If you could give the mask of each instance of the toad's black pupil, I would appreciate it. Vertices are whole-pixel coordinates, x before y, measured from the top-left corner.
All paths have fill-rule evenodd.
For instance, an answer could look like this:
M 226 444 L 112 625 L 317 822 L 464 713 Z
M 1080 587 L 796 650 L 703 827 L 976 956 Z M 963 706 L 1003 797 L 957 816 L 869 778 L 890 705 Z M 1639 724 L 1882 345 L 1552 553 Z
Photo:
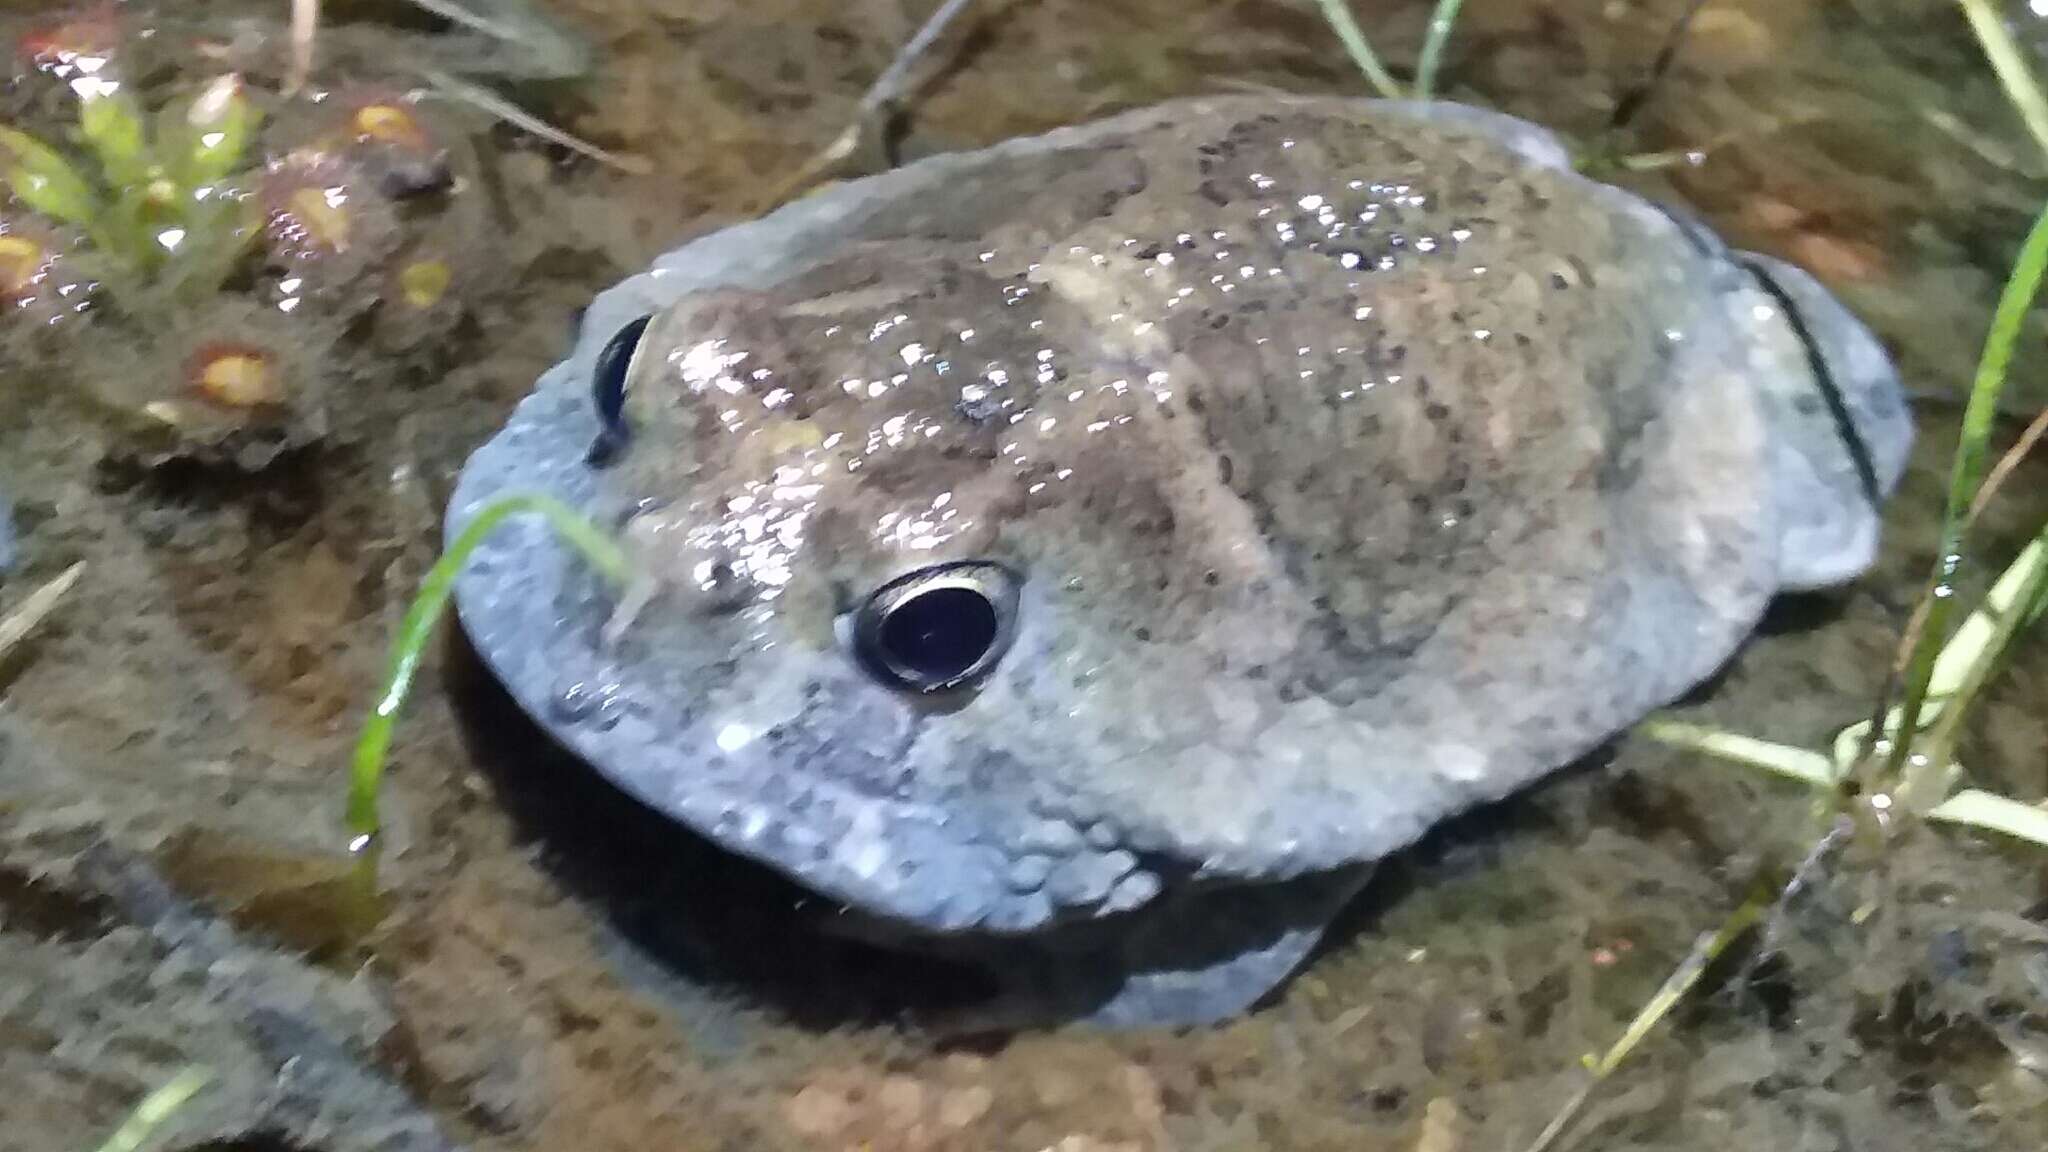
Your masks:
M 994 605 L 977 590 L 959 587 L 939 587 L 917 594 L 896 607 L 883 622 L 878 639 L 885 659 L 900 672 L 935 684 L 953 680 L 975 668 L 996 641 L 999 619 Z
M 602 464 L 612 459 L 624 445 L 629 433 L 624 414 L 628 374 L 639 343 L 652 318 L 643 316 L 622 327 L 600 351 L 593 366 L 592 385 L 593 402 L 600 422 L 600 434 L 589 455 L 591 463 Z

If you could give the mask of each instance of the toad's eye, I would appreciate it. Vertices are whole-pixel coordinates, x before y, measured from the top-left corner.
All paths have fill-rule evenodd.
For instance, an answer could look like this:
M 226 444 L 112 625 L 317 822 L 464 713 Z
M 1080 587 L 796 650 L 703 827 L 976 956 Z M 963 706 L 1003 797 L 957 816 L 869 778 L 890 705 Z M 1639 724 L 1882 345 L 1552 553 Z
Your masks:
M 607 343 L 597 356 L 592 377 L 592 398 L 600 424 L 600 431 L 587 456 L 588 462 L 597 467 L 607 463 L 626 445 L 629 433 L 624 414 L 628 375 L 640 342 L 650 323 L 650 317 L 643 316 L 622 327 Z
M 934 565 L 897 578 L 873 593 L 857 612 L 853 637 L 858 656 L 884 683 L 921 693 L 936 693 L 966 686 L 991 671 L 1009 647 L 1015 631 L 1018 599 L 1016 575 L 1003 566 L 981 560 Z

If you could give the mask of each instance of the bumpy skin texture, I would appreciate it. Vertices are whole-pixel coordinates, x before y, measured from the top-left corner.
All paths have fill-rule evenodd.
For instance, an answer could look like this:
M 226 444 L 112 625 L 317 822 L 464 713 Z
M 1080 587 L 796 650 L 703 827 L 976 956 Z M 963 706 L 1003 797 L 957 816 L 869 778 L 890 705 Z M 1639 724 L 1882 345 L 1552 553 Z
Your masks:
M 594 303 L 579 347 L 468 466 L 451 508 L 450 534 L 502 490 L 547 488 L 624 530 L 662 590 L 611 643 L 603 633 L 614 600 L 534 524 L 504 529 L 457 586 L 464 624 L 513 696 L 601 772 L 687 825 L 852 906 L 866 923 L 1019 954 L 1071 936 L 1113 959 L 1088 1011 L 1117 1024 L 1193 1020 L 1234 1012 L 1287 974 L 1372 863 L 1445 817 L 1563 765 L 1702 680 L 1735 649 L 1788 573 L 1853 575 L 1868 559 L 1787 550 L 1858 547 L 1876 512 L 1841 479 L 1808 406 L 1773 401 L 1814 385 L 1814 363 L 1866 363 L 1874 343 L 1852 320 L 1818 362 L 1750 270 L 1643 201 L 1575 176 L 1541 130 L 1471 108 L 1253 96 L 1180 102 L 844 185 L 681 249 Z M 1014 645 L 975 691 L 937 706 L 882 683 L 848 652 L 846 615 L 892 577 L 955 558 L 997 560 L 1021 575 Z M 625 401 L 629 444 L 606 468 L 589 467 L 591 363 L 613 332 L 649 314 Z M 1896 482 L 1910 433 L 1889 367 L 1852 382 L 1883 492 Z M 1821 461 L 1797 496 L 1828 503 L 1788 517 L 1780 487 L 1799 461 Z M 1216 917 L 1209 909 L 1270 889 L 1264 915 Z

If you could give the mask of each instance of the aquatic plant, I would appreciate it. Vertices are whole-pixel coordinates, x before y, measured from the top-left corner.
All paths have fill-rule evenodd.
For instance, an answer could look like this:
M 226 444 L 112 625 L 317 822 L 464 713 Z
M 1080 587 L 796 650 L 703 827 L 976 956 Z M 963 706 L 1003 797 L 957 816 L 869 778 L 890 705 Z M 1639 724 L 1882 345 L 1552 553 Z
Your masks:
M 2022 247 L 1990 326 L 1959 434 L 1935 571 L 1903 639 L 1907 677 L 1905 705 L 1890 708 L 1880 699 L 1877 716 L 1842 730 L 1825 753 L 1655 715 L 1638 729 L 1656 741 L 1773 772 L 1813 786 L 1823 797 L 1817 812 L 1830 827 L 1789 880 L 1761 896 L 1754 894 L 1701 943 L 1636 1015 L 1606 1055 L 1583 1059 L 1590 1074 L 1527 1150 L 1545 1152 L 1567 1131 L 1593 1092 L 1679 1002 L 1707 966 L 1779 907 L 1859 824 L 1887 832 L 1914 818 L 2002 833 L 2048 847 L 2048 804 L 2028 804 L 1962 784 L 1968 777 L 1955 755 L 1962 724 L 2016 634 L 2048 613 L 2048 524 L 2044 524 L 1959 629 L 1943 640 L 1967 532 L 1986 492 L 1983 461 L 2018 334 L 2048 268 L 2048 208 L 2043 209 Z M 2038 438 L 2026 435 L 1993 475 L 1999 475 Z
M 2001 13 L 1987 0 L 1958 0 L 1988 60 L 2027 129 L 2044 152 L 2048 152 L 2048 100 L 2026 62 L 2024 53 L 2015 40 Z
M 1347 0 L 1318 0 L 1325 17 L 1355 63 L 1375 90 L 1384 98 L 1399 99 L 1404 95 L 1400 85 L 1385 68 L 1349 9 Z
M 350 852 L 359 859 L 363 895 L 374 894 L 376 862 L 382 825 L 379 804 L 384 769 L 396 720 L 462 568 L 482 541 L 506 519 L 521 514 L 539 514 L 560 538 L 612 584 L 623 587 L 632 580 L 632 568 L 623 550 L 610 536 L 557 499 L 540 493 L 515 493 L 498 498 L 481 509 L 429 570 L 403 618 L 376 706 L 364 726 L 353 751 L 345 817 Z
M 593 67 L 588 48 L 537 19 L 520 20 L 511 12 L 497 17 L 487 16 L 453 0 L 406 0 L 414 6 L 455 25 L 480 34 L 521 54 L 532 74 L 550 80 L 584 76 Z M 641 158 L 612 152 L 550 124 L 489 89 L 463 79 L 448 70 L 421 65 L 414 70 L 443 96 L 468 104 L 530 134 L 628 174 L 642 175 L 652 170 Z M 291 67 L 285 83 L 286 95 L 295 94 L 309 81 L 320 19 L 319 0 L 293 0 L 291 10 Z
M 195 1065 L 184 1069 L 146 1095 L 118 1128 L 98 1147 L 97 1152 L 137 1152 L 157 1129 L 210 1083 L 213 1075 L 210 1069 Z
M 2048 209 L 2044 209 L 2030 232 L 1999 301 L 1966 407 L 1953 464 L 1936 564 L 1906 637 L 1902 703 L 1841 732 L 1827 754 L 1659 718 L 1649 721 L 1643 731 L 1654 739 L 1779 773 L 1819 787 L 1836 789 L 1854 776 L 1862 777 L 1856 794 L 1886 821 L 1907 815 L 1992 829 L 2048 846 L 2048 809 L 1957 786 L 1967 776 L 1955 758 L 1962 724 L 2014 636 L 2048 610 L 2048 523 L 2016 558 L 1962 627 L 1947 635 L 1968 533 L 1984 487 L 1986 451 L 2015 345 L 2048 266 Z
M 857 150 L 879 112 L 900 97 L 908 81 L 910 69 L 972 0 L 943 0 L 863 94 L 847 127 L 765 197 L 759 208 L 765 212 L 811 186 Z
M 21 36 L 18 119 L 0 126 L 0 299 L 8 315 L 0 334 L 0 358 L 39 369 L 12 375 L 24 382 L 54 377 L 108 414 L 121 430 L 108 455 L 149 466 L 179 458 L 253 473 L 377 416 L 343 382 L 428 371 L 454 350 L 450 341 L 500 249 L 475 242 L 484 225 L 471 174 L 477 162 L 461 138 L 428 120 L 416 91 L 385 78 L 346 82 L 304 99 L 285 99 L 269 81 L 260 38 L 231 51 L 172 25 L 144 26 L 108 7 L 86 18 L 56 19 Z
M 1616 1070 L 1657 1025 L 1698 983 L 1708 969 L 1751 929 L 1763 922 L 1779 894 L 1775 886 L 1762 885 L 1718 928 L 1699 937 L 1691 950 L 1626 1026 L 1621 1036 L 1603 1053 L 1581 1058 L 1589 1075 L 1525 1151 L 1546 1152 L 1563 1135 L 1591 1095 Z
M 1829 828 L 1763 911 L 1775 912 L 1858 826 L 1888 833 L 1915 819 L 1998 832 L 2048 848 L 2048 803 L 2029 804 L 1969 786 L 1956 752 L 1964 721 L 2016 636 L 2048 613 L 2048 524 L 2043 524 L 1960 627 L 1948 635 L 1969 532 L 1991 492 L 2048 430 L 2047 409 L 1986 477 L 1987 449 L 2018 338 L 2048 270 L 2048 207 L 2042 208 L 2025 239 L 1999 298 L 1980 356 L 1953 456 L 1935 566 L 1901 639 L 1902 656 L 1871 718 L 1840 731 L 1826 753 L 1657 716 L 1644 721 L 1641 732 L 1656 741 L 1773 772 L 1813 786 L 1823 797 L 1816 810 Z M 1544 1152 L 1570 1127 L 1592 1092 L 1677 1003 L 1697 977 L 1696 972 L 1761 921 L 1755 896 L 1738 908 L 1641 1010 L 1605 1057 L 1585 1061 L 1591 1076 L 1558 1112 L 1527 1152 Z M 1978 0 L 1961 0 L 2010 98 L 2048 152 L 2048 110 L 2039 87 L 2000 27 L 1986 32 Z M 1901 673 L 1902 703 L 1891 706 Z
M 1842 731 L 1825 753 L 1656 716 L 1639 729 L 1651 739 L 1790 776 L 1822 791 L 1818 811 L 1834 825 L 1786 883 L 1754 891 L 1716 930 L 1706 932 L 1605 1051 L 1580 1058 L 1588 1075 L 1526 1150 L 1546 1152 L 1569 1130 L 1592 1095 L 1693 988 L 1709 966 L 1775 912 L 1861 817 L 1885 829 L 1912 818 L 2002 833 L 2048 847 L 2048 804 L 2028 804 L 1963 784 L 1968 777 L 1955 755 L 1964 720 L 2016 635 L 2048 613 L 2048 524 L 2044 524 L 1960 628 L 1946 636 L 1967 534 L 1983 504 L 2019 459 L 2048 435 L 2046 409 L 1986 478 L 1986 450 L 2017 339 L 2048 266 L 2048 207 L 2028 233 L 1997 306 L 1971 389 L 1954 457 L 1936 567 L 1902 639 L 1903 704 L 1891 706 L 1891 684 L 1871 718 Z M 1317 0 L 1328 22 L 1371 86 L 1384 98 L 1429 99 L 1460 0 L 1437 0 L 1412 90 L 1406 92 L 1381 62 L 1343 0 Z M 1957 0 L 2028 133 L 2048 152 L 2048 99 L 1989 0 Z M 1667 75 L 1702 3 L 1694 0 L 1672 27 L 1645 78 L 1622 96 L 1609 120 L 1609 139 L 1623 131 Z M 1665 153 L 1629 154 L 1607 143 L 1579 150 L 1573 161 L 1582 171 L 1647 170 L 1691 162 L 1723 142 Z
M 31 593 L 20 605 L 0 619 L 0 660 L 4 660 L 14 648 L 50 615 L 83 574 L 87 564 L 81 560 Z
M 1411 87 L 1404 90 L 1382 63 L 1349 9 L 1347 0 L 1318 0 L 1326 20 L 1372 87 L 1384 98 L 1427 100 L 1434 98 L 1437 78 L 1443 52 L 1448 43 L 1462 0 L 1436 0 L 1427 29 L 1424 45 L 1418 58 L 1414 81 Z
M 193 99 L 163 111 L 152 132 L 132 95 L 119 82 L 78 83 L 76 138 L 84 147 L 89 168 L 68 159 L 55 147 L 12 125 L 0 125 L 0 154 L 5 156 L 5 181 L 15 200 L 32 213 L 80 229 L 110 272 L 133 284 L 166 283 L 175 291 L 216 291 L 239 259 L 253 233 L 251 210 L 233 186 L 263 118 L 236 75 L 211 80 Z

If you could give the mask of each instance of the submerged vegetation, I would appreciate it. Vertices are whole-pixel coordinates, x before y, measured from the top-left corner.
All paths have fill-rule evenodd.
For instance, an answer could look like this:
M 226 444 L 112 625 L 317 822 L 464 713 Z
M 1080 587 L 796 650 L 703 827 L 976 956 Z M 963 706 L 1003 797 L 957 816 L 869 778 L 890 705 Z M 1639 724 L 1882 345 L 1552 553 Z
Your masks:
M 212 1072 L 204 1067 L 192 1066 L 181 1071 L 145 1096 L 125 1120 L 98 1148 L 96 1152 L 135 1152 L 144 1147 L 157 1130 L 212 1081 Z
M 623 549 L 603 531 L 563 503 L 545 494 L 521 493 L 501 497 L 479 510 L 428 572 L 407 611 L 392 652 L 389 669 L 377 703 L 360 734 L 352 756 L 345 821 L 350 836 L 349 849 L 360 861 L 361 896 L 374 899 L 376 863 L 382 826 L 379 797 L 393 729 L 426 650 L 464 566 L 482 542 L 508 518 L 528 514 L 541 516 L 553 532 L 614 586 L 628 586 L 633 573 Z
M 70 383 L 125 429 L 116 453 L 152 460 L 186 456 L 258 470 L 287 450 L 350 431 L 359 406 L 338 396 L 359 375 L 391 379 L 444 363 L 473 296 L 492 281 L 473 155 L 457 130 L 422 99 L 415 67 L 400 53 L 387 83 L 308 84 L 297 72 L 299 41 L 288 65 L 275 38 L 224 35 L 203 19 L 142 27 L 142 16 L 104 7 L 47 13 L 17 38 L 8 114 L 0 121 L 0 169 L 8 196 L 0 206 L 0 297 L 10 314 L 0 329 L 0 356 L 15 364 L 68 363 L 83 344 L 131 352 L 132 370 L 90 373 Z M 572 146 L 592 150 L 449 73 L 436 88 Z M 509 36 L 519 31 L 487 21 L 475 32 Z M 559 57 L 526 44 L 521 55 Z
M 254 231 L 248 204 L 233 192 L 230 180 L 248 176 L 240 169 L 261 118 L 237 76 L 220 76 L 187 102 L 164 109 L 152 134 L 133 98 L 118 82 L 80 74 L 75 85 L 77 122 L 73 135 L 87 146 L 98 170 L 96 181 L 47 144 L 13 127 L 0 126 L 0 151 L 8 155 L 7 186 L 21 205 L 54 221 L 81 229 L 97 251 L 126 279 L 137 282 L 162 277 L 187 290 L 215 292 Z M 36 253 L 35 263 L 48 261 L 49 253 Z

